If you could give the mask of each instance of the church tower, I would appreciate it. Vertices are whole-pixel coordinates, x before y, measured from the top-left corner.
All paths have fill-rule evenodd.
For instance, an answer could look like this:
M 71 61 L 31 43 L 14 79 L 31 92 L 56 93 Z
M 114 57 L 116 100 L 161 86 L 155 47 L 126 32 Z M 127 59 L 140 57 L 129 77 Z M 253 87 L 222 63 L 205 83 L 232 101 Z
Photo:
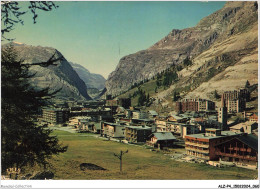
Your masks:
M 227 117 L 228 119 L 227 108 L 225 102 L 224 96 L 222 94 L 221 101 L 221 106 L 218 110 L 218 122 L 221 124 L 220 129 L 222 130 L 226 130 L 227 128 Z

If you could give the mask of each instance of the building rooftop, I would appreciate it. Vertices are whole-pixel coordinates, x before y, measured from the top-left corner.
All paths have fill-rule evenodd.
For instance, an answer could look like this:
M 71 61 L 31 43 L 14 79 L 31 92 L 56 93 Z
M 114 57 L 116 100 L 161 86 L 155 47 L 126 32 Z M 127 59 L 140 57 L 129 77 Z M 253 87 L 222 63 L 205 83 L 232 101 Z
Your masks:
M 258 137 L 251 134 L 247 135 L 242 135 L 238 137 L 237 136 L 238 140 L 239 140 L 249 146 L 257 151 L 258 151 Z
M 156 132 L 158 133 L 154 133 L 152 134 L 156 137 L 158 141 L 163 140 L 176 140 L 176 139 L 175 135 L 174 137 L 172 133 L 168 132 Z
M 230 140 L 229 141 L 233 141 L 231 140 L 237 139 L 243 143 L 254 149 L 254 150 L 258 151 L 258 137 L 251 134 L 244 134 L 239 136 L 238 136 L 234 138 L 233 138 Z M 227 142 L 228 142 L 228 141 L 224 141 L 226 142 L 223 142 L 217 145 L 221 145 Z
M 158 113 L 157 112 L 153 110 L 152 110 L 147 111 L 152 115 L 154 116 L 158 116 Z
M 225 131 L 221 131 L 221 135 L 217 136 L 206 136 L 205 133 L 195 134 L 190 135 L 186 135 L 186 136 L 191 137 L 203 139 L 211 139 L 224 137 L 229 136 L 241 135 L 243 133 L 239 132 Z
M 147 122 L 154 122 L 154 120 L 150 119 L 131 119 L 133 120 L 137 120 Z
M 254 123 L 252 122 L 246 121 L 248 122 L 240 123 L 229 128 L 234 129 L 240 129 L 245 126 L 258 126 L 258 125 L 255 121 Z
M 211 128 L 207 128 L 204 130 L 209 131 L 219 131 L 221 129 Z
M 153 128 L 146 126 L 126 126 L 126 128 L 130 128 L 138 130 L 150 130 Z
M 112 126 L 125 126 L 118 123 L 104 122 L 106 124 Z
M 175 115 L 171 115 L 174 119 L 179 120 L 181 120 L 185 118 L 180 116 Z

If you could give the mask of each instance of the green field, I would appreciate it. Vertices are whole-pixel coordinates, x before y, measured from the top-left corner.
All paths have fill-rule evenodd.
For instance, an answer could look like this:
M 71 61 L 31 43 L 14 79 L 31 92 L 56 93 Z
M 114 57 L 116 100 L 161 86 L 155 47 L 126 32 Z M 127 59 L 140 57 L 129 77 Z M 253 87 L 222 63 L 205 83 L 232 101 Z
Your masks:
M 205 180 L 209 179 L 213 180 L 217 179 L 222 180 L 251 180 L 257 176 L 257 171 L 233 167 L 227 168 L 220 168 L 214 167 L 204 164 L 178 162 L 171 159 L 167 156 L 160 152 L 152 151 L 143 147 L 144 146 L 129 145 L 112 141 L 108 141 L 102 138 L 93 137 L 93 134 L 88 134 L 84 133 L 80 134 L 61 131 L 54 131 L 53 134 L 58 136 L 61 142 L 69 147 L 67 152 L 54 157 L 50 162 L 51 164 L 50 170 L 54 172 L 55 176 L 54 179 L 75 180 L 102 179 L 100 180 L 110 179 L 114 179 L 118 180 L 122 179 L 141 180 L 158 180 L 156 179 L 163 180 L 180 180 L 184 179 L 191 180 Z M 81 171 L 80 168 L 80 163 L 91 163 L 102 167 L 108 169 L 104 171 L 92 170 Z M 119 173 L 119 161 L 113 154 L 128 149 L 129 151 L 123 158 L 123 172 Z M 36 168 L 30 170 L 37 171 Z

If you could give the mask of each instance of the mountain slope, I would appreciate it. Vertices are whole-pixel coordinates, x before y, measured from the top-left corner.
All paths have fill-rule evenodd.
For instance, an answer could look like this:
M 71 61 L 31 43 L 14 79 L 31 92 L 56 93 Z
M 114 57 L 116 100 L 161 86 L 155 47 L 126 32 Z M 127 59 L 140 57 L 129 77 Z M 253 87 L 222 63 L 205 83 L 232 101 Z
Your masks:
M 42 89 L 43 88 L 49 87 L 51 91 L 55 91 L 61 88 L 63 89 L 56 94 L 56 98 L 66 99 L 71 98 L 78 100 L 91 99 L 87 93 L 87 89 L 85 84 L 78 75 L 73 69 L 66 59 L 56 62 L 56 66 L 52 65 L 47 67 L 35 66 L 30 67 L 30 73 L 36 73 L 34 77 L 30 79 L 31 84 L 36 88 Z M 18 53 L 18 58 L 24 60 L 24 63 L 34 63 L 46 61 L 55 54 L 55 59 L 63 55 L 57 50 L 49 47 L 33 46 L 17 43 L 13 43 L 14 47 Z M 1 47 L 3 48 L 6 46 L 4 45 Z
M 146 79 L 149 79 L 171 66 L 181 64 L 186 57 L 191 58 L 194 63 L 199 65 L 190 67 L 188 71 L 183 70 L 178 74 L 181 76 L 180 83 L 187 85 L 186 81 L 192 81 L 192 90 L 199 87 L 202 82 L 206 81 L 199 78 L 202 77 L 195 74 L 196 69 L 206 68 L 200 74 L 205 74 L 205 71 L 213 67 L 223 66 L 215 73 L 219 73 L 231 66 L 233 66 L 242 59 L 247 57 L 246 53 L 255 51 L 257 47 L 258 34 L 253 31 L 258 29 L 253 27 L 257 24 L 258 15 L 257 8 L 257 2 L 227 2 L 223 8 L 208 16 L 203 19 L 194 27 L 181 30 L 173 30 L 164 38 L 146 50 L 140 51 L 134 54 L 123 57 L 120 61 L 115 71 L 112 72 L 106 82 L 107 93 L 109 94 L 116 95 L 124 91 L 128 90 L 131 85 Z M 197 81 L 191 78 L 197 76 L 199 81 Z M 252 32 L 252 36 L 249 36 L 248 32 Z M 243 80 L 248 79 L 245 75 Z M 239 42 L 243 39 L 243 43 Z M 225 48 L 221 48 L 224 44 Z M 212 54 L 206 54 L 210 52 Z M 211 63 L 217 63 L 214 65 Z
M 98 90 L 104 89 L 105 85 L 105 79 L 102 75 L 98 74 L 90 73 L 89 70 L 79 64 L 74 63 L 70 62 L 70 63 L 73 68 L 77 73 L 79 76 L 85 83 L 88 88 L 95 88 L 100 89 Z

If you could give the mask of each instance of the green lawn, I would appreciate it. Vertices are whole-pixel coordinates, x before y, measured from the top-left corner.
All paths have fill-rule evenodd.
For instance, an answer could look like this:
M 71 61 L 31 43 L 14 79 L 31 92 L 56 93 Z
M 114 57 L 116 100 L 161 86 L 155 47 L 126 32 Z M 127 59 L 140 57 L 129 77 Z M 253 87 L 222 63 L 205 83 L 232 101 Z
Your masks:
M 151 179 L 154 180 L 158 179 L 179 180 L 183 179 L 192 180 L 208 180 L 206 179 L 233 180 L 243 179 L 245 180 L 252 179 L 257 176 L 257 171 L 250 170 L 239 168 L 218 168 L 203 164 L 195 164 L 178 162 L 173 160 L 168 156 L 163 155 L 163 153 L 152 151 L 141 146 L 129 145 L 112 141 L 108 141 L 102 138 L 93 137 L 93 134 L 85 134 L 87 133 L 77 134 L 70 133 L 63 131 L 54 131 L 53 134 L 57 135 L 62 143 L 69 146 L 68 151 L 67 152 L 54 157 L 51 161 L 51 169 L 55 174 L 55 179 L 74 180 L 87 179 L 118 179 L 147 180 Z M 81 171 L 79 165 L 82 163 L 92 163 L 107 169 L 106 171 L 92 171 L 94 170 Z M 127 154 L 123 156 L 123 173 L 119 173 L 119 160 L 112 153 L 119 153 L 121 149 L 124 151 L 128 149 L 129 151 Z

